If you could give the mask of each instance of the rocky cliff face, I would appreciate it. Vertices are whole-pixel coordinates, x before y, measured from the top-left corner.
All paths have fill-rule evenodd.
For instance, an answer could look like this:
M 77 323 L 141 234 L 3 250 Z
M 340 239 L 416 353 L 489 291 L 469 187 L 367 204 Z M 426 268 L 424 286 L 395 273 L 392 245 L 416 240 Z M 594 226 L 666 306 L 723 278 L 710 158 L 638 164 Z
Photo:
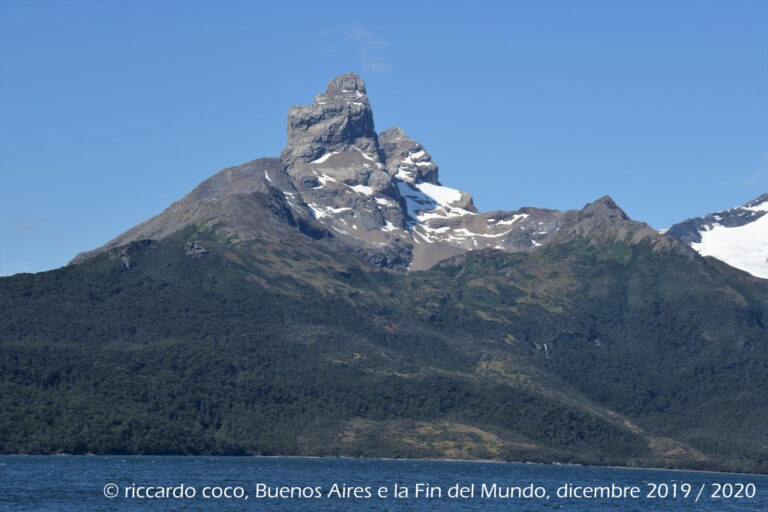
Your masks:
M 101 252 L 141 239 L 162 239 L 189 226 L 214 230 L 231 241 L 308 239 L 347 252 L 355 253 L 373 265 L 391 268 L 422 270 L 444 259 L 466 251 L 491 248 L 508 251 L 532 251 L 567 233 L 582 233 L 593 229 L 598 222 L 623 227 L 615 233 L 622 236 L 639 230 L 647 235 L 648 227 L 630 220 L 609 198 L 595 202 L 580 213 L 549 210 L 527 207 L 518 210 L 478 213 L 469 194 L 440 184 L 438 166 L 426 148 L 395 126 L 377 134 L 365 84 L 359 76 L 351 72 L 332 79 L 311 105 L 293 106 L 288 113 L 286 146 L 279 158 L 263 158 L 219 172 L 161 214 L 125 232 L 101 248 L 78 255 L 74 262 L 81 262 Z
M 313 104 L 293 107 L 289 110 L 287 143 L 281 157 L 287 173 L 298 191 L 298 200 L 310 211 L 313 218 L 325 225 L 334 236 L 348 246 L 362 252 L 369 261 L 386 266 L 408 267 L 411 249 L 405 232 L 406 219 L 401 206 L 402 200 L 392 179 L 385 170 L 385 158 L 374 129 L 373 116 L 363 80 L 355 74 L 345 74 L 330 80 L 325 93 L 317 95 Z
M 282 154 L 283 161 L 290 166 L 300 163 L 307 163 L 317 160 L 329 153 L 349 151 L 353 149 L 366 154 L 379 162 L 379 151 L 377 135 L 374 129 L 373 113 L 367 96 L 365 82 L 353 72 L 335 78 L 330 81 L 325 92 L 317 95 L 313 104 L 290 107 L 288 115 L 287 134 L 287 145 Z
M 386 160 L 386 171 L 389 176 L 405 182 L 416 183 L 424 182 L 439 185 L 438 176 L 438 166 L 432 161 L 432 157 L 421 144 L 408 137 L 403 130 L 397 127 L 393 127 L 382 132 L 379 136 L 379 141 Z

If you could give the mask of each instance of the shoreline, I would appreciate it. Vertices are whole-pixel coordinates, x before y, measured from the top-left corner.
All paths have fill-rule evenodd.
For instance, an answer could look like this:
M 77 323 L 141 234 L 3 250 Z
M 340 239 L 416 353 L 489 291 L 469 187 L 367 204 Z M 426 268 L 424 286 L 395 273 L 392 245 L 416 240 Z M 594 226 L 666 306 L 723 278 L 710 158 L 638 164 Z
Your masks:
M 674 472 L 753 476 L 768 478 L 768 474 L 741 472 L 713 471 L 690 469 L 622 466 L 608 465 L 591 465 L 575 463 L 511 461 L 488 459 L 419 458 L 406 458 L 384 457 L 377 458 L 340 456 L 312 456 L 290 455 L 171 455 L 163 454 L 159 455 L 145 454 L 77 454 L 58 453 L 54 454 L 0 454 L 0 459 L 6 457 L 142 457 L 149 458 L 184 457 L 190 458 L 197 457 L 240 458 L 287 459 L 299 459 L 380 461 L 429 462 L 452 462 L 485 464 L 489 463 L 534 466 L 553 466 L 576 467 L 600 469 L 600 468 L 626 470 L 655 471 L 667 471 Z

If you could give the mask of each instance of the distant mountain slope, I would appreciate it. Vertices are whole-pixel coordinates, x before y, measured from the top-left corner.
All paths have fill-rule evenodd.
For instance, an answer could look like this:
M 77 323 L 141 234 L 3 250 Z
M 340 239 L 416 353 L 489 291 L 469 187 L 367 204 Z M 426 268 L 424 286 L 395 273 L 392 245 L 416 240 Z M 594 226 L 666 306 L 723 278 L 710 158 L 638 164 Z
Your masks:
M 736 268 L 746 271 L 757 277 L 768 279 L 768 194 L 764 194 L 743 205 L 702 217 L 690 219 L 674 225 L 665 232 L 669 235 L 677 237 L 687 243 L 703 256 L 712 256 L 721 260 Z

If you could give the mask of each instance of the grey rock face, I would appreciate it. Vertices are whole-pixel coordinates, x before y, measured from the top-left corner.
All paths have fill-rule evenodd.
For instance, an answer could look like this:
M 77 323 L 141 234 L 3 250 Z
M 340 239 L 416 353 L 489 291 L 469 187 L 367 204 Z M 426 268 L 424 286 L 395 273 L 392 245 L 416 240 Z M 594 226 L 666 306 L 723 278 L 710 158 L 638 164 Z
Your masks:
M 586 205 L 579 211 L 566 212 L 559 233 L 559 237 L 583 237 L 591 240 L 604 239 L 611 239 L 627 241 L 634 243 L 650 239 L 655 242 L 660 239 L 657 232 L 651 227 L 645 223 L 632 220 L 609 196 L 604 196 Z
M 367 254 L 388 251 L 394 246 L 392 230 L 405 227 L 405 217 L 398 207 L 399 199 L 397 189 L 385 171 L 364 82 L 358 75 L 350 73 L 335 78 L 329 82 L 325 93 L 317 95 L 314 104 L 290 108 L 288 119 L 288 141 L 281 157 L 287 172 L 295 184 L 301 201 L 307 206 L 316 220 L 325 225 L 339 238 Z M 385 262 L 404 260 L 406 256 L 374 255 L 366 260 Z
M 281 158 L 289 167 L 297 164 L 306 163 L 319 159 L 328 153 L 349 151 L 353 147 L 379 161 L 377 136 L 374 129 L 373 114 L 368 100 L 364 81 L 357 74 L 349 73 L 335 78 L 329 82 L 325 93 L 317 95 L 313 104 L 291 107 L 288 114 L 287 143 Z
M 623 221 L 630 220 L 629 216 L 615 203 L 611 197 L 607 196 L 603 196 L 595 201 L 586 205 L 578 215 L 583 220 L 591 219 L 596 223 L 619 220 Z
M 438 176 L 438 167 L 432 160 L 431 156 L 421 144 L 408 137 L 403 130 L 397 127 L 393 127 L 379 133 L 379 143 L 386 159 L 386 171 L 389 176 L 408 182 L 425 182 L 439 185 Z
M 403 242 L 405 223 L 397 188 L 386 172 L 364 83 L 360 77 L 351 73 L 334 78 L 328 85 L 325 93 L 317 95 L 314 104 L 290 108 L 288 119 L 288 141 L 281 158 L 298 192 L 298 197 L 307 207 L 318 223 L 325 225 L 334 236 L 362 255 L 363 259 L 377 265 L 398 266 L 409 260 L 410 246 Z

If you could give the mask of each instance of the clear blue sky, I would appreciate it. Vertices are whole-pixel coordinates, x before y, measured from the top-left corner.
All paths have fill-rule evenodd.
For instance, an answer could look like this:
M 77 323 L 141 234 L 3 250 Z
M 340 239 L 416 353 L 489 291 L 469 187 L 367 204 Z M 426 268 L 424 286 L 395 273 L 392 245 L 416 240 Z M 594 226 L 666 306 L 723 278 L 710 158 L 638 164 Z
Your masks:
M 0 273 L 36 271 L 62 266 L 79 251 L 93 248 L 160 211 L 217 170 L 261 156 L 277 156 L 284 144 L 286 111 L 291 104 L 309 103 L 336 74 L 355 70 L 366 80 L 379 131 L 396 124 L 425 145 L 441 168 L 442 184 L 471 192 L 480 210 L 513 209 L 527 205 L 561 209 L 576 208 L 609 193 L 632 217 L 660 228 L 685 218 L 737 205 L 768 191 L 768 2 L 763 0 L 673 1 L 366 2 L 140 1 L 36 1 L 2 0 L 0 10 Z

